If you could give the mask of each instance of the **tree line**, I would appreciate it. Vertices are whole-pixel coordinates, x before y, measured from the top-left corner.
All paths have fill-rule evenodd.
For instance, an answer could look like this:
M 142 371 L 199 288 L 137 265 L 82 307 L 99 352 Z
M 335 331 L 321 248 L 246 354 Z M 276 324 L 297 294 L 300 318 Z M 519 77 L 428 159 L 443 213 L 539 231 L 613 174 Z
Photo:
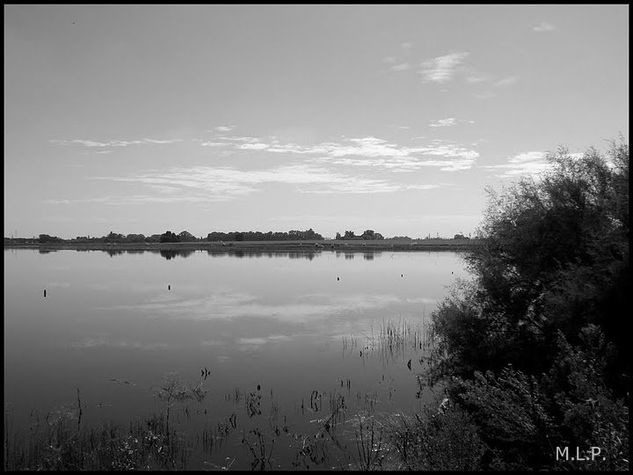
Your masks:
M 156 243 L 189 242 L 274 241 L 308 241 L 325 240 L 323 236 L 311 228 L 305 231 L 293 230 L 286 232 L 235 231 L 231 232 L 209 232 L 206 237 L 197 237 L 185 230 L 177 234 L 169 230 L 164 233 L 148 235 L 140 234 L 126 234 L 116 233 L 112 231 L 108 234 L 100 237 L 90 236 L 79 236 L 70 239 L 66 239 L 41 233 L 38 238 L 5 238 L 5 243 L 26 244 L 38 243 L 42 244 L 53 243 Z M 380 233 L 370 229 L 357 236 L 353 231 L 345 231 L 343 235 L 336 233 L 335 240 L 380 240 L 411 241 L 418 239 L 407 236 L 395 236 L 387 239 Z M 468 236 L 458 233 L 453 236 L 453 240 L 466 239 L 472 239 Z M 438 237 L 432 239 L 429 234 L 424 240 L 447 239 Z
M 99 237 L 81 236 L 68 240 L 45 234 L 40 234 L 37 243 L 58 243 L 62 242 L 81 243 L 144 243 L 199 242 L 240 241 L 285 241 L 308 240 L 324 240 L 323 236 L 312 229 L 303 231 L 293 230 L 286 232 L 274 232 L 270 231 L 265 233 L 256 231 L 216 232 L 211 232 L 204 238 L 195 236 L 186 230 L 177 234 L 169 230 L 164 233 L 147 236 L 140 234 L 123 234 L 112 232 L 105 236 Z M 15 238 L 10 241 L 17 241 Z M 23 239 L 19 240 L 28 241 Z

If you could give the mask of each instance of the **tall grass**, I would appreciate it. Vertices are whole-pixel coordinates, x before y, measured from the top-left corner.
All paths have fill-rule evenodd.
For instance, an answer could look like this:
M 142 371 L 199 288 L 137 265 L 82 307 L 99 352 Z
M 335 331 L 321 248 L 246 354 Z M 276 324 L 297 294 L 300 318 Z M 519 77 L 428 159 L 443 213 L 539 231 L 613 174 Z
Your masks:
M 175 432 L 168 434 L 166 419 L 161 415 L 131 422 L 128 429 L 108 423 L 91 428 L 77 430 L 75 418 L 63 417 L 47 421 L 40 421 L 29 428 L 28 434 L 7 436 L 5 443 L 5 470 L 122 470 L 175 469 L 184 468 L 187 463 L 188 452 L 185 445 Z

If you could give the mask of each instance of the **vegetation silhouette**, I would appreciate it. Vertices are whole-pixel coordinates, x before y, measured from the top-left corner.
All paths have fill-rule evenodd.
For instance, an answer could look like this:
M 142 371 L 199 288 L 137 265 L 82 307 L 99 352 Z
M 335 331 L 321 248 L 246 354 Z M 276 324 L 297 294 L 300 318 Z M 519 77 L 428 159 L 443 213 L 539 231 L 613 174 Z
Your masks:
M 480 232 L 485 241 L 470 252 L 468 262 L 475 279 L 459 284 L 433 315 L 433 331 L 436 341 L 431 364 L 432 379 L 445 382 L 448 410 L 443 414 L 418 418 L 412 427 L 407 463 L 411 469 L 440 469 L 452 467 L 501 470 L 570 469 L 627 470 L 629 457 L 628 429 L 630 370 L 630 346 L 626 316 L 631 314 L 629 291 L 628 145 L 622 139 L 613 142 L 606 158 L 592 147 L 579 159 L 563 148 L 548 157 L 552 168 L 540 178 L 524 179 L 499 194 L 490 191 L 490 201 Z M 476 447 L 461 463 L 450 465 L 428 447 L 442 448 L 450 434 L 452 444 Z M 599 446 L 601 454 L 593 460 L 557 460 L 555 447 L 586 450 Z M 407 434 L 396 431 L 396 439 Z

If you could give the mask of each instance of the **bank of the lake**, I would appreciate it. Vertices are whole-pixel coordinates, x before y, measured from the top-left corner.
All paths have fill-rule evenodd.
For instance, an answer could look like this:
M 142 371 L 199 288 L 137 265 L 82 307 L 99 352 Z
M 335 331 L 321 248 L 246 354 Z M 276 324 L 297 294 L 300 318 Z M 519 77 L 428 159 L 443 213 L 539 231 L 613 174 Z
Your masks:
M 198 241 L 190 242 L 165 242 L 161 243 L 151 242 L 129 243 L 81 242 L 72 241 L 40 243 L 36 242 L 17 243 L 5 238 L 4 247 L 15 249 L 66 250 L 127 250 L 131 251 L 150 250 L 197 250 L 220 251 L 232 250 L 257 251 L 307 251 L 332 250 L 346 252 L 388 251 L 463 251 L 471 249 L 482 242 L 477 239 L 432 239 L 410 240 L 330 240 L 298 241 L 243 241 L 221 242 Z

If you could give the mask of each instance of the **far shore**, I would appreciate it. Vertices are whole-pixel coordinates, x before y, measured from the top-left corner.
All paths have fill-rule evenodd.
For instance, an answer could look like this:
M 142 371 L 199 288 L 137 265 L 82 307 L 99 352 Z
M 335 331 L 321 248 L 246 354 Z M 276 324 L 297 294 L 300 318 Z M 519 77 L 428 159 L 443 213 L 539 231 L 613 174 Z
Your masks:
M 421 239 L 419 240 L 332 240 L 302 241 L 241 241 L 209 242 L 205 241 L 164 243 L 149 242 L 131 243 L 77 242 L 41 243 L 12 243 L 5 240 L 4 249 L 37 249 L 45 251 L 62 250 L 105 250 L 139 251 L 146 250 L 184 250 L 191 251 L 196 250 L 219 251 L 243 250 L 264 251 L 304 251 L 309 252 L 330 250 L 348 252 L 391 251 L 432 251 L 449 250 L 453 251 L 470 250 L 483 242 L 478 239 Z

